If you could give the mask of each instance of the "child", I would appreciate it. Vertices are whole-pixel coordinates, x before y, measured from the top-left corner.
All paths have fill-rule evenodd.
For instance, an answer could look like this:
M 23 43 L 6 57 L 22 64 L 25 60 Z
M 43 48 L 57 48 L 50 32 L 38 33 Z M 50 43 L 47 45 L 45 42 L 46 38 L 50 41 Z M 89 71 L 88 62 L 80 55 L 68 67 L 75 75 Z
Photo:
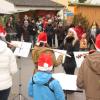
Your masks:
M 34 74 L 29 82 L 28 87 L 28 95 L 32 97 L 33 97 L 34 100 L 65 100 L 64 93 L 58 81 L 52 78 L 52 74 L 51 72 L 53 68 L 53 63 L 52 58 L 50 54 L 43 53 L 39 56 L 38 61 L 38 71 Z
M 37 70 L 37 65 L 38 57 L 39 57 L 41 53 L 46 52 L 44 53 L 48 53 L 52 55 L 53 65 L 55 67 L 56 67 L 62 63 L 63 56 L 61 55 L 58 56 L 56 60 L 56 58 L 54 52 L 51 48 L 48 47 L 47 40 L 47 34 L 44 32 L 40 32 L 37 38 L 37 42 L 32 51 L 32 58 L 33 62 L 35 65 L 35 67 L 33 72 L 34 74 Z
M 85 32 L 82 36 L 81 40 L 80 41 L 80 50 L 83 51 L 87 50 L 87 43 L 86 34 Z

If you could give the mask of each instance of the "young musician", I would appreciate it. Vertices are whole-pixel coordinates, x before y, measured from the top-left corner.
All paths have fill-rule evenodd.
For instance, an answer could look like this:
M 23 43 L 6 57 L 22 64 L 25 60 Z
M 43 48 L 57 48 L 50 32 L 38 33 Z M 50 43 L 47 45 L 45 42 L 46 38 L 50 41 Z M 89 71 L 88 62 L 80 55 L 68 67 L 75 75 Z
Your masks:
M 75 28 L 70 28 L 68 31 L 68 33 L 65 38 L 64 42 L 60 45 L 59 49 L 62 49 L 67 51 L 67 55 L 68 54 L 72 57 L 67 57 L 66 55 L 65 60 L 63 64 L 64 69 L 67 75 L 68 74 L 74 74 L 75 69 L 76 65 L 76 62 L 74 57 L 74 53 L 72 52 L 80 50 L 79 49 L 79 42 L 77 34 L 75 30 L 73 29 Z
M 54 66 L 53 64 L 53 60 L 51 54 L 47 53 L 41 53 L 38 59 L 37 66 L 37 72 L 33 75 L 28 84 L 28 95 L 34 99 L 35 100 L 65 100 L 64 92 L 63 91 L 59 83 L 56 79 L 52 78 L 52 71 Z
M 0 27 L 0 100 L 8 100 L 8 98 L 12 85 L 12 75 L 17 72 L 17 68 L 16 59 L 13 53 L 7 46 L 7 44 L 4 39 L 6 35 L 4 28 L 1 26 Z
M 86 56 L 79 70 L 77 80 L 77 86 L 82 89 L 85 89 L 86 96 L 86 100 L 100 100 L 100 34 L 98 35 L 97 35 L 95 44 L 97 51 L 96 51 L 93 53 Z
M 50 49 L 47 43 L 47 34 L 44 32 L 40 32 L 37 38 L 37 42 L 32 51 L 32 58 L 35 65 L 35 68 L 34 73 L 37 69 L 37 65 L 38 57 L 39 57 L 41 53 L 46 52 L 44 53 L 48 53 L 52 56 L 53 62 L 54 67 L 57 66 L 62 63 L 62 60 L 63 56 L 61 55 L 56 59 L 54 52 L 51 48 Z

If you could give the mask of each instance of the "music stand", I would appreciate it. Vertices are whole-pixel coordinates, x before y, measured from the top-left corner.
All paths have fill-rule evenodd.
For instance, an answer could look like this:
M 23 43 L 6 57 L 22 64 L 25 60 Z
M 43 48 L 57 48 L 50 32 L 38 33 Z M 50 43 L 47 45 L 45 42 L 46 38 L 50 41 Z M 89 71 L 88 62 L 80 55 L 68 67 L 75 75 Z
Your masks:
M 22 83 L 21 78 L 21 66 L 22 62 L 21 64 L 21 58 L 24 57 L 28 57 L 29 51 L 30 53 L 31 43 L 25 42 L 18 42 L 17 40 L 17 43 L 21 44 L 20 47 L 17 47 L 14 52 L 14 55 L 20 58 L 19 72 L 19 92 L 13 99 L 13 100 L 17 100 L 16 99 L 18 96 L 19 100 L 22 100 L 23 97 L 24 100 L 28 100 L 22 93 L 22 85 L 21 81 Z M 14 42 L 15 42 L 15 41 L 14 40 Z
M 65 99 L 67 100 L 67 94 L 75 92 L 78 92 L 83 93 L 83 90 L 78 88 L 76 84 L 77 75 L 73 75 L 62 73 L 55 73 L 51 76 L 54 78 L 59 81 L 60 84 L 65 94 Z

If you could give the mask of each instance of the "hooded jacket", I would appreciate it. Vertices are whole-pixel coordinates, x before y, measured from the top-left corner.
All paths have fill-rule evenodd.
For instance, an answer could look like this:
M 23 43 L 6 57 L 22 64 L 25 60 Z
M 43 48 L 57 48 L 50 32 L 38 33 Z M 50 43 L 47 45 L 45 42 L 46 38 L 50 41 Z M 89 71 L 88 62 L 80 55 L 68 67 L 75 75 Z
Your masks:
M 86 95 L 87 100 L 100 100 L 100 51 L 99 53 L 98 51 L 94 53 L 87 56 L 83 62 L 79 70 L 77 81 L 77 85 L 80 89 L 81 88 L 85 89 Z
M 44 84 L 46 83 L 51 79 L 52 75 L 52 74 L 48 72 L 44 72 L 38 71 L 40 72 L 36 72 L 33 77 L 33 79 L 35 83 L 35 84 L 32 83 L 32 79 L 30 79 L 28 86 L 28 95 L 32 97 L 33 97 L 34 100 L 65 100 L 63 91 L 58 81 L 57 80 L 53 80 L 49 83 L 49 88 L 48 87 L 43 85 Z M 49 89 L 50 88 L 55 92 L 53 92 Z
M 12 74 L 16 73 L 17 71 L 17 66 L 15 57 L 11 50 L 7 47 L 7 45 L 4 41 L 0 40 L 0 90 L 4 90 L 10 88 L 12 85 Z

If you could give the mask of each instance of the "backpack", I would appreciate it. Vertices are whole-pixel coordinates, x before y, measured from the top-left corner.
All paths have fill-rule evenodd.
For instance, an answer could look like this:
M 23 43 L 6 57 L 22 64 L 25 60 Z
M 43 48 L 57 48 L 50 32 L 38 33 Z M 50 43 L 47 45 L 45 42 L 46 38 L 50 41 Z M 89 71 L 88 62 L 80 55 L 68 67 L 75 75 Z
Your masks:
M 55 79 L 51 77 L 47 83 L 43 84 L 43 85 L 48 87 L 50 90 L 50 91 L 54 93 L 54 90 L 49 87 L 49 84 Z M 33 79 L 33 76 L 32 78 L 32 83 L 35 84 L 36 84 Z

